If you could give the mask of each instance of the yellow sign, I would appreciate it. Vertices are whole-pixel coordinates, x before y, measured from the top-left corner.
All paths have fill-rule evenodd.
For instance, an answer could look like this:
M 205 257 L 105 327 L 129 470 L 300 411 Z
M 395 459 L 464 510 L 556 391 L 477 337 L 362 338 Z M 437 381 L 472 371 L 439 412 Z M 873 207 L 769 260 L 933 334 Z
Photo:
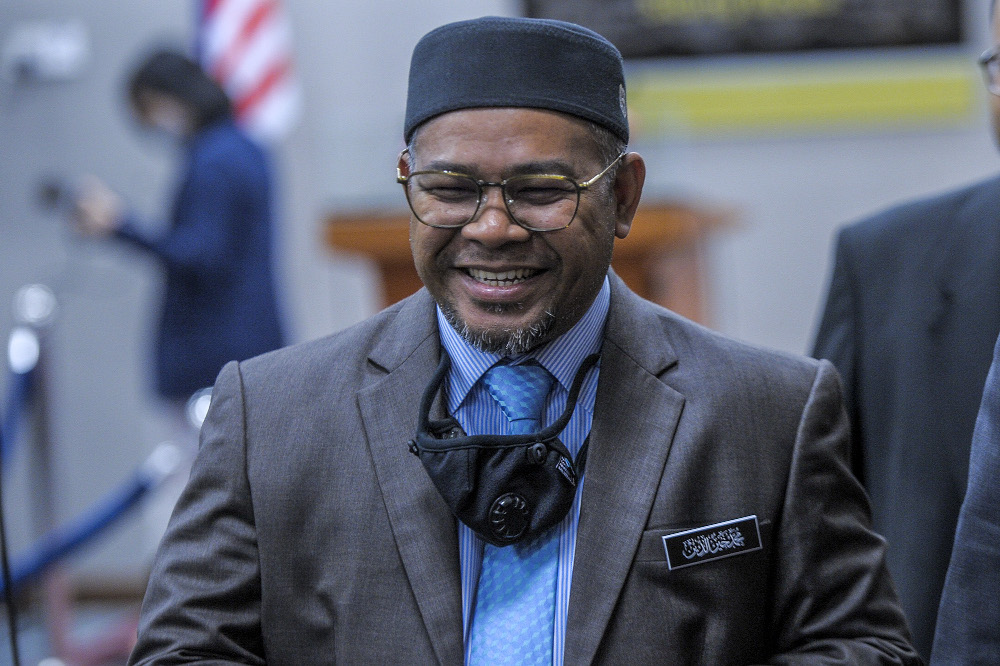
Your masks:
M 981 83 L 972 59 L 958 56 L 823 62 L 730 66 L 724 71 L 706 65 L 672 70 L 665 68 L 636 71 L 628 80 L 628 96 L 632 127 L 637 136 L 662 134 L 678 131 L 699 134 L 733 134 L 882 126 L 908 126 L 962 122 L 969 119 L 977 107 Z
M 656 23 L 673 24 L 710 20 L 737 22 L 754 19 L 771 19 L 782 18 L 805 19 L 834 16 L 842 10 L 842 0 L 637 0 L 636 7 L 640 15 Z

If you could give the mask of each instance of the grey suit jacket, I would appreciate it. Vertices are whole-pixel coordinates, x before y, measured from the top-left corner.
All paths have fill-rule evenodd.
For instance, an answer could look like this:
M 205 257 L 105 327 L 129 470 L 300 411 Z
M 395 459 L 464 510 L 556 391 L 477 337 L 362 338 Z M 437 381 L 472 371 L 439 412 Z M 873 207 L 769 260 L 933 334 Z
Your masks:
M 571 589 L 565 656 L 567 664 L 610 663 L 738 664 L 771 660 L 775 663 L 912 663 L 907 630 L 884 566 L 884 541 L 870 530 L 866 498 L 846 465 L 847 429 L 835 373 L 829 364 L 758 350 L 721 337 L 638 298 L 613 276 L 610 314 L 604 343 Z M 457 529 L 450 513 L 407 443 L 417 423 L 417 399 L 437 364 L 440 350 L 432 299 L 424 290 L 367 321 L 335 336 L 225 367 L 217 382 L 197 461 L 155 561 L 132 663 L 236 662 L 281 664 L 358 663 L 462 664 L 463 652 Z M 764 549 L 669 571 L 661 537 L 677 531 L 756 514 L 761 527 Z
M 848 227 L 840 233 L 828 299 L 812 355 L 831 360 L 843 377 L 847 407 L 853 430 L 853 466 L 870 495 L 874 527 L 889 543 L 888 564 L 920 653 L 929 656 L 939 601 L 968 470 L 969 446 L 994 343 L 1000 330 L 1000 178 L 940 196 L 896 208 Z
M 995 664 L 1000 657 L 1000 538 L 1000 340 L 998 340 L 975 428 L 971 449 L 968 487 L 959 516 L 952 556 L 943 590 L 931 662 L 935 664 L 950 665 Z

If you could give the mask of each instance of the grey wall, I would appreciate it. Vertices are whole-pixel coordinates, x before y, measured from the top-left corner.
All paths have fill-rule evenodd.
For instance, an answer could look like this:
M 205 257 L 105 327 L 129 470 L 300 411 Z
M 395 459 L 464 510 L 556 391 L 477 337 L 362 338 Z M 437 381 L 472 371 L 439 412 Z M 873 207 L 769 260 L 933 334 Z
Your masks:
M 164 202 L 170 173 L 168 154 L 146 145 L 133 132 L 120 99 L 122 70 L 131 54 L 142 48 L 148 40 L 172 33 L 183 35 L 186 20 L 175 3 L 106 3 L 19 0 L 0 3 L 0 39 L 6 39 L 13 27 L 24 21 L 80 19 L 89 27 L 92 47 L 91 63 L 75 81 L 20 85 L 0 81 L 0 331 L 5 347 L 13 316 L 9 304 L 18 286 L 38 281 L 52 285 L 60 300 L 59 322 L 50 335 L 51 376 L 57 520 L 68 520 L 117 484 L 158 443 L 160 435 L 149 418 L 145 343 L 152 325 L 150 309 L 157 285 L 155 268 L 143 258 L 74 238 L 59 217 L 45 213 L 36 205 L 35 194 L 39 181 L 51 174 L 75 178 L 86 171 L 102 175 L 141 211 L 156 212 Z M 150 549 L 143 528 L 134 520 L 88 553 L 85 568 L 110 578 L 142 571 L 136 561 Z M 26 447 L 21 445 L 10 469 L 5 469 L 4 487 L 13 553 L 29 541 L 29 501 L 35 483 L 28 476 Z
M 190 40 L 191 3 L 89 0 L 8 0 L 0 5 L 0 46 L 13 25 L 24 20 L 82 18 L 94 43 L 91 63 L 77 80 L 52 84 L 0 85 L 0 335 L 5 340 L 12 324 L 8 302 L 19 285 L 40 280 L 54 284 L 63 307 L 52 340 L 58 514 L 65 521 L 125 476 L 169 432 L 156 415 L 148 388 L 148 338 L 159 279 L 155 264 L 118 247 L 74 240 L 57 218 L 39 211 L 32 198 L 38 179 L 47 173 L 76 174 L 91 171 L 104 177 L 152 219 L 168 200 L 172 155 L 136 136 L 120 101 L 121 75 L 133 56 L 152 39 Z M 648 157 L 650 196 L 681 194 L 734 205 L 742 211 L 740 226 L 712 243 L 710 268 L 715 327 L 744 339 L 797 352 L 807 349 L 828 275 L 832 235 L 838 225 L 905 198 L 935 192 L 989 175 L 998 163 L 982 113 L 956 127 L 784 137 L 639 141 L 634 147 Z M 374 312 L 379 297 L 371 267 L 359 260 L 329 254 L 321 245 L 321 221 L 329 212 L 401 205 L 393 170 L 399 152 L 408 54 L 420 35 L 442 22 L 489 13 L 513 13 L 518 5 L 513 0 L 328 2 L 324 0 L 286 0 L 296 34 L 296 57 L 305 99 L 301 122 L 279 151 L 283 203 L 280 248 L 282 291 L 294 338 L 299 341 L 342 328 Z M 156 532 L 136 517 L 73 563 L 80 578 L 100 581 L 142 578 Z M 5 492 L 15 551 L 28 541 L 26 464 L 23 449 L 6 475 Z M 970 63 L 987 41 L 986 0 L 975 0 L 968 19 L 975 38 L 969 50 Z

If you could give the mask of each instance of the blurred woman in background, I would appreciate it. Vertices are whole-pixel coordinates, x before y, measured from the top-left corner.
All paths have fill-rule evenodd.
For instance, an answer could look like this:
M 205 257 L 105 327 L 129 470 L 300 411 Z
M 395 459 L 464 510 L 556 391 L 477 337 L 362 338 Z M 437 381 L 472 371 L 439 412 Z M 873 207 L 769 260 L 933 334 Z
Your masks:
M 231 103 L 221 88 L 193 60 L 175 51 L 158 51 L 143 61 L 129 79 L 128 96 L 132 111 L 143 126 L 183 143 L 185 154 L 166 230 L 161 236 L 148 233 L 119 197 L 97 178 L 88 177 L 76 201 L 75 215 L 80 231 L 86 235 L 115 237 L 155 255 L 165 267 L 165 281 L 155 353 L 155 384 L 158 394 L 168 401 L 183 420 L 185 403 L 195 391 L 212 385 L 219 370 L 228 361 L 245 359 L 282 346 L 283 340 L 272 269 L 272 173 L 267 155 L 234 122 Z

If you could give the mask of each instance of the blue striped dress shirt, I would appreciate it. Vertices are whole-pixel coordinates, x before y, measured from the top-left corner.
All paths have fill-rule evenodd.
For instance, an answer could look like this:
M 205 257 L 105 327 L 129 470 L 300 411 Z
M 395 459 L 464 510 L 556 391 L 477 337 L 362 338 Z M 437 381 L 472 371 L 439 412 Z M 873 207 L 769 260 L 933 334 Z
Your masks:
M 453 361 L 446 386 L 449 411 L 459 422 L 467 434 L 507 434 L 508 420 L 480 382 L 481 375 L 501 359 L 499 355 L 481 352 L 465 342 L 447 322 L 439 309 L 437 314 L 441 343 Z M 559 338 L 512 360 L 515 365 L 533 358 L 553 375 L 556 381 L 546 401 L 543 425 L 548 425 L 558 418 L 566 407 L 569 390 L 579 366 L 587 356 L 600 351 L 610 300 L 610 286 L 607 277 L 594 302 L 579 322 Z M 553 653 L 553 665 L 562 666 L 567 616 L 583 479 L 580 480 L 571 510 L 558 526 L 559 536 Z M 458 522 L 465 659 L 469 662 L 469 636 L 482 560 L 484 543 L 468 526 Z M 559 438 L 575 457 L 591 429 L 600 363 L 586 376 L 574 413 Z

